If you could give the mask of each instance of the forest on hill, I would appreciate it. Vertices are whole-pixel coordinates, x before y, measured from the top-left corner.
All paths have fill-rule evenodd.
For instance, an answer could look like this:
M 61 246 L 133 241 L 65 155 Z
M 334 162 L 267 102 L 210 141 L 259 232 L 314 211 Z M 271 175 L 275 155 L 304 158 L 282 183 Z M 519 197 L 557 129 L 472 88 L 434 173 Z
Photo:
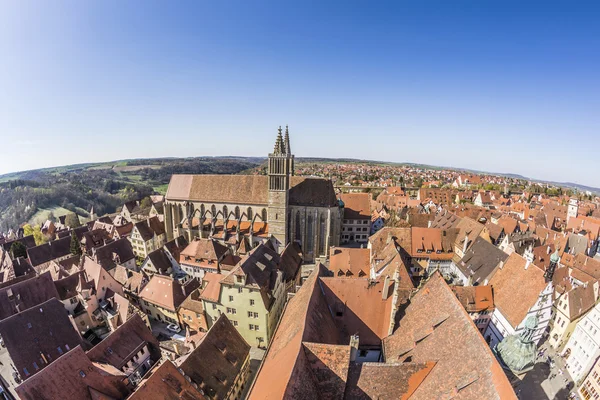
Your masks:
M 255 167 L 260 163 L 260 159 L 199 157 L 183 159 L 151 159 L 122 161 L 109 163 L 77 165 L 14 173 L 0 177 L 0 232 L 6 232 L 10 229 L 16 229 L 25 223 L 40 224 L 46 219 L 74 212 L 85 219 L 93 207 L 95 215 L 102 215 L 116 212 L 125 202 L 145 197 L 151 194 L 164 194 L 172 174 L 236 174 Z

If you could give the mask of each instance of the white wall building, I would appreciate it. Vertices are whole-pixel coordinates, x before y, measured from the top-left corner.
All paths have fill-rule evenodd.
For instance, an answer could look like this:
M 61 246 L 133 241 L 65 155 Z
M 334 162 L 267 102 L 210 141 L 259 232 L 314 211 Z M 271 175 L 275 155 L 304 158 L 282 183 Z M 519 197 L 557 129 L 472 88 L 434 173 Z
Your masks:
M 563 355 L 567 361 L 566 366 L 573 380 L 577 383 L 585 377 L 592 367 L 600 355 L 600 304 L 598 304 L 586 315 L 579 321 L 565 348 Z

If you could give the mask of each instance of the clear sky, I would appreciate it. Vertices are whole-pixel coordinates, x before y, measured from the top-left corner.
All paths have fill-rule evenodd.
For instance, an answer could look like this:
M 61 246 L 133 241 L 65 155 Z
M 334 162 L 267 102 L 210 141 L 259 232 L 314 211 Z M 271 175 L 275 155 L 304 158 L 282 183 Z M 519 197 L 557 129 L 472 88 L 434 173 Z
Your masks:
M 574 182 L 600 187 L 599 143 L 600 131 L 600 3 L 579 1 L 394 1 L 390 2 L 268 1 L 23 1 L 0 0 L 0 173 L 75 163 L 146 157 L 220 155 L 265 156 L 272 148 L 278 125 L 290 124 L 293 152 L 300 157 L 348 157 L 460 167 L 497 172 L 511 172 L 542 179 Z

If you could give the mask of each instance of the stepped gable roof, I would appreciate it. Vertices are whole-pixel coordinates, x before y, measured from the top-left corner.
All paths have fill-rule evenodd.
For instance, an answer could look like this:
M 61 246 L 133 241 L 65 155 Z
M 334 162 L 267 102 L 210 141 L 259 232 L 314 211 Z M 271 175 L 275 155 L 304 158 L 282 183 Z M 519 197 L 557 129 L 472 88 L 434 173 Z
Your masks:
M 481 286 L 452 286 L 451 288 L 454 293 L 467 312 L 472 313 L 479 312 L 487 310 L 491 312 L 494 308 L 493 291 L 491 285 L 485 285 Z
M 46 243 L 32 248 L 27 249 L 28 258 L 34 268 L 51 261 L 71 254 L 70 247 L 71 239 L 70 235 L 66 237 L 52 241 Z
M 433 361 L 437 363 L 414 392 L 410 399 L 457 398 L 466 400 L 493 399 L 516 399 L 516 396 L 502 368 L 492 353 L 489 347 L 466 311 L 439 272 L 435 272 L 411 300 L 397 330 L 383 341 L 383 350 L 386 363 L 400 363 L 408 361 L 415 363 L 427 363 Z
M 370 275 L 370 250 L 367 248 L 353 248 L 331 247 L 330 252 L 330 259 L 329 268 L 334 274 L 334 276 L 345 276 L 357 278 Z
M 473 285 L 482 284 L 494 274 L 496 269 L 500 263 L 505 261 L 508 257 L 506 253 L 479 236 L 470 248 L 465 254 L 463 258 L 457 263 L 457 267 L 467 278 L 471 278 Z
M 199 342 L 195 349 L 187 355 L 175 361 L 178 368 L 182 370 L 185 375 L 190 377 L 208 397 L 216 399 L 225 399 L 229 391 L 233 385 L 250 353 L 250 346 L 223 313 Z
M 323 277 L 320 279 L 327 304 L 334 314 L 334 321 L 342 334 L 342 343 L 348 343 L 352 334 L 358 333 L 361 345 L 379 346 L 382 339 L 388 336 L 392 318 L 392 306 L 394 283 L 389 281 L 386 285 L 384 278 L 374 282 L 367 278 L 351 279 L 353 278 Z
M 115 262 L 114 255 L 118 257 L 120 263 L 122 264 L 135 258 L 135 255 L 131 243 L 126 238 L 122 238 L 95 249 L 93 255 L 96 261 L 104 268 L 109 270 L 118 264 Z
M 185 378 L 171 361 L 167 359 L 161 364 L 156 366 L 151 370 L 149 375 L 139 383 L 136 389 L 126 400 L 146 400 L 155 398 L 165 400 L 209 400 L 203 395 L 189 382 Z
M 134 313 L 131 317 L 120 326 L 107 337 L 87 352 L 87 355 L 92 361 L 110 365 L 121 370 L 131 358 L 147 344 L 153 361 L 160 359 L 160 354 L 159 343 L 138 313 Z
M 187 200 L 217 203 L 226 203 L 256 205 L 268 205 L 268 177 L 263 175 L 177 175 L 172 175 L 165 199 L 174 200 Z M 290 181 L 289 204 L 323 207 L 336 206 L 336 197 L 331 181 L 324 179 L 292 176 Z
M 527 266 L 527 262 L 523 257 L 516 253 L 512 253 L 506 260 L 503 267 L 498 270 L 491 279 L 489 283 L 494 289 L 494 299 L 495 305 L 515 330 L 525 318 L 530 308 L 536 303 L 541 292 L 546 288 L 547 284 L 544 277 L 544 271 L 533 263 Z
M 43 303 L 0 321 L 0 334 L 15 366 L 22 378 L 26 379 L 44 369 L 48 364 L 57 359 L 66 351 L 84 343 L 74 327 L 62 303 L 58 299 L 54 298 Z
M 435 366 L 436 362 L 414 363 L 395 363 L 391 364 L 385 363 L 366 362 L 361 364 L 355 363 L 350 363 L 345 391 L 344 399 L 363 400 L 377 399 L 384 400 L 408 400 L 428 376 Z
M 344 219 L 371 219 L 371 214 L 370 207 L 371 197 L 369 193 L 341 193 L 340 198 L 344 204 Z
M 59 295 L 53 282 L 50 272 L 46 272 L 41 275 L 12 284 L 9 283 L 0 289 L 0 320 L 3 320 L 13 315 L 43 303 L 53 298 L 59 298 Z
M 45 400 L 66 399 L 89 400 L 102 400 L 123 399 L 128 395 L 129 390 L 125 382 L 127 376 L 120 371 L 90 361 L 81 347 L 77 346 L 59 358 L 39 373 L 24 382 L 15 389 L 20 398 L 24 400 Z
M 319 276 L 327 275 L 327 270 L 323 265 L 319 264 L 295 295 L 287 303 L 285 309 L 266 354 L 249 395 L 249 399 L 279 399 L 289 397 L 319 399 L 319 392 L 314 382 L 313 376 L 304 349 L 303 342 L 308 342 L 326 344 L 340 344 L 340 336 L 318 282 Z M 279 378 L 273 380 L 274 375 Z

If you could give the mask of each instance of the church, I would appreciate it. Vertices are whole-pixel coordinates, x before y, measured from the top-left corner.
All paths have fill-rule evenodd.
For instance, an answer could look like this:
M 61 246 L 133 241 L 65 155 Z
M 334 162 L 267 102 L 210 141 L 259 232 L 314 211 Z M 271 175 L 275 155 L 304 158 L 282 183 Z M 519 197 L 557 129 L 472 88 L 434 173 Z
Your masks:
M 228 246 L 234 254 L 244 254 L 261 243 L 269 242 L 280 253 L 289 242 L 297 242 L 301 247 L 305 262 L 313 262 L 328 255 L 329 247 L 339 245 L 342 209 L 338 201 L 331 180 L 320 178 L 294 176 L 294 157 L 291 152 L 289 132 L 286 125 L 284 138 L 280 126 L 273 151 L 268 156 L 267 175 L 172 175 L 165 198 L 165 222 L 168 241 L 183 234 L 190 241 L 196 238 L 213 238 Z

